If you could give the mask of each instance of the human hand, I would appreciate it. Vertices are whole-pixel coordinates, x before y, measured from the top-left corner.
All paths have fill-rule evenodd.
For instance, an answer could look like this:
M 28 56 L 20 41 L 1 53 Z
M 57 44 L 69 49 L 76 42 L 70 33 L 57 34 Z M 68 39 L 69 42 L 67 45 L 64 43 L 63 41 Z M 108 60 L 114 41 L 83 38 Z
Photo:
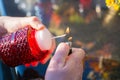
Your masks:
M 1 39 L 0 40 L 2 40 L 3 37 L 1 38 L 1 36 L 3 36 L 4 34 L 6 34 L 6 33 L 11 33 L 17 31 L 17 30 L 25 27 L 28 26 L 28 25 L 37 30 L 41 30 L 41 31 L 37 31 L 35 33 L 36 42 L 37 42 L 39 48 L 40 47 L 40 50 L 46 50 L 47 47 L 47 50 L 49 50 L 48 53 L 46 53 L 47 55 L 42 58 L 40 58 L 41 60 L 40 61 L 41 63 L 45 63 L 49 59 L 49 56 L 51 55 L 55 48 L 55 39 L 51 39 L 52 35 L 51 36 L 49 31 L 47 31 L 47 28 L 45 28 L 45 26 L 41 23 L 37 17 L 0 17 L 0 37 Z M 28 43 L 27 43 L 26 42 L 24 43 L 24 41 L 26 41 L 26 37 L 23 38 L 24 39 L 20 38 L 20 40 L 18 40 L 19 38 L 15 37 L 16 40 L 21 41 L 22 39 L 23 41 L 22 44 L 18 44 L 21 45 L 23 47 L 22 45 L 24 43 L 25 46 L 28 45 L 28 43 L 33 45 L 34 44 L 33 42 L 31 44 L 30 41 L 27 39 L 27 41 Z M 35 61 L 33 62 L 31 61 L 32 64 L 33 64 L 33 66 L 36 66 L 39 63 L 37 62 L 39 58 L 37 58 L 37 61 Z M 9 43 L 9 44 L 8 43 L 6 48 L 10 48 L 11 49 L 11 47 L 8 46 L 14 43 Z M 30 44 L 28 47 L 30 47 L 31 53 L 33 51 L 35 52 L 34 49 L 31 48 Z M 50 43 L 48 47 L 48 43 L 47 46 L 45 46 L 46 45 L 46 42 Z M 17 43 L 17 41 L 15 42 L 15 45 L 13 47 L 15 46 L 18 45 L 16 44 Z M 49 41 L 45 41 L 45 39 L 47 38 L 47 40 L 49 40 Z M 19 51 L 21 47 L 19 47 L 19 49 L 17 49 Z M 12 41 L 12 37 L 10 36 L 11 37 L 10 39 Z M 0 42 L 4 44 L 3 42 L 5 42 L 4 40 L 3 42 Z M 18 35 L 20 36 L 21 34 L 20 35 L 19 34 L 17 34 Z M 25 62 L 22 63 L 26 64 Z M 24 35 L 27 36 L 27 34 Z M 42 45 L 42 48 L 41 48 L 41 45 Z M 6 52 L 9 52 L 6 50 Z M 23 50 L 23 53 L 24 53 L 24 50 Z M 27 64 L 29 66 L 30 64 Z M 32 41 L 34 40 L 32 39 Z M 29 60 L 27 59 L 27 61 Z M 16 33 L 15 36 L 16 36 Z M 41 41 L 44 41 L 44 42 Z M 14 58 L 11 58 L 14 59 Z M 29 53 L 29 54 L 31 54 Z M 23 55 L 21 54 L 21 55 Z M 32 54 L 34 56 L 33 54 Z M 26 56 L 24 55 L 24 56 Z M 28 57 L 30 57 L 28 56 Z M 6 58 L 6 59 L 8 59 Z M 13 35 L 13 34 L 12 34 Z M 47 37 L 46 36 L 47 36 Z M 30 38 L 31 38 L 31 37 Z M 25 39 L 25 40 L 24 40 Z M 50 41 L 51 40 L 51 41 Z M 51 43 L 50 42 L 51 42 Z M 42 44 L 43 43 L 43 44 Z M 44 43 L 45 43 L 45 44 Z M 4 49 L 5 50 L 5 49 Z M 10 51 L 10 50 L 9 50 Z M 12 51 L 12 50 L 11 50 Z M 22 52 L 21 52 L 22 53 Z M 14 54 L 13 54 L 14 55 Z M 35 54 L 36 55 L 36 54 Z M 37 55 L 38 55 L 38 54 Z M 9 55 L 8 55 L 9 56 Z M 40 56 L 40 55 L 39 55 Z M 21 57 L 20 57 L 21 58 Z M 29 63 L 30 63 L 30 62 Z M 14 65 L 14 64 L 13 64 Z
M 28 25 L 29 25 L 35 29 L 39 30 L 41 28 L 45 26 L 40 22 L 38 18 L 34 16 L 31 17 L 0 17 L 0 36 L 2 36 L 4 34 L 13 32 L 18 30 L 19 29 L 26 27 Z
M 55 54 L 52 58 L 48 67 L 47 72 L 46 70 L 45 80 L 82 80 L 83 67 L 82 60 L 84 57 L 85 53 L 82 49 L 76 48 L 72 48 L 72 54 L 71 54 L 68 56 L 69 51 L 70 47 L 65 43 L 61 43 L 57 48 Z

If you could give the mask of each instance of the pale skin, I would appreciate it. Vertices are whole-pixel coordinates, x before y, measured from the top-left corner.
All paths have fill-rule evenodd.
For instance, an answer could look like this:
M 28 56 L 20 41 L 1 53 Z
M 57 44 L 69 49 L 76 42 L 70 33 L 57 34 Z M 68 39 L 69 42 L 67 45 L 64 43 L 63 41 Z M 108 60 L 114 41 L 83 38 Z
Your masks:
M 82 61 L 84 57 L 85 53 L 84 50 L 83 50 L 79 48 L 72 48 L 72 54 L 68 55 L 70 48 L 66 43 L 60 43 L 57 47 L 57 48 L 53 57 L 52 57 L 46 72 L 45 79 L 46 80 L 82 80 L 83 68 L 83 61 Z M 14 32 L 18 30 L 19 29 L 23 28 L 27 25 L 32 25 L 30 26 L 37 30 L 42 29 L 40 28 L 45 27 L 39 20 L 37 17 L 0 17 L 0 36 L 4 35 L 5 34 Z

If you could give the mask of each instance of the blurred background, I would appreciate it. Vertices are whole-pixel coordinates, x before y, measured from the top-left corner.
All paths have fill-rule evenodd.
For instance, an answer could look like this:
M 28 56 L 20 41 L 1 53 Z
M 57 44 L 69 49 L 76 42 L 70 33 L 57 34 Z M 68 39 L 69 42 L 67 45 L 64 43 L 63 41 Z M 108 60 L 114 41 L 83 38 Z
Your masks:
M 85 64 L 84 65 L 84 69 L 83 80 L 120 80 L 120 43 L 120 37 L 119 39 L 120 33 L 120 12 L 118 9 L 117 11 L 112 8 L 108 8 L 105 3 L 105 0 L 0 0 L 0 15 L 3 16 L 36 16 L 41 20 L 43 24 L 45 24 L 52 34 L 56 36 L 64 34 L 67 27 L 70 27 L 71 31 L 71 36 L 73 37 L 72 41 L 73 43 L 73 47 L 80 47 L 86 49 L 87 54 L 84 60 Z M 57 44 L 64 40 L 62 39 L 58 39 L 56 40 Z M 45 73 L 45 71 L 42 76 L 43 78 Z

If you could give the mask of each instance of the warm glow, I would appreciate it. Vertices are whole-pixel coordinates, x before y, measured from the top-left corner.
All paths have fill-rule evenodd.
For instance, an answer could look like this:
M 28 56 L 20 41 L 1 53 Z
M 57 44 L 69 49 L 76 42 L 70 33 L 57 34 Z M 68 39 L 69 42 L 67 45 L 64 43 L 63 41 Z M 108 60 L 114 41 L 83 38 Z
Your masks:
M 66 34 L 69 34 L 70 33 L 70 29 L 71 28 L 67 27 L 66 32 Z
M 68 41 L 72 41 L 72 37 L 70 35 L 70 31 L 71 31 L 69 27 L 67 27 L 66 30 L 66 35 L 68 36 L 67 39 L 68 37 Z

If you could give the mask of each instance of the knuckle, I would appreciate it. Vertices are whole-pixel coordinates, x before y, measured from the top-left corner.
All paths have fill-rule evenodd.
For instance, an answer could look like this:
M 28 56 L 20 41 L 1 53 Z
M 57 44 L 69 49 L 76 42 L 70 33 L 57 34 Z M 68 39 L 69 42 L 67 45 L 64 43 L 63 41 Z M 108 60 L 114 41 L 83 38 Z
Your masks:
M 38 17 L 34 16 L 32 17 L 31 18 L 33 22 L 35 21 L 39 21 Z
M 85 51 L 83 49 L 79 49 L 79 53 L 81 57 L 82 55 L 84 58 L 85 54 Z

